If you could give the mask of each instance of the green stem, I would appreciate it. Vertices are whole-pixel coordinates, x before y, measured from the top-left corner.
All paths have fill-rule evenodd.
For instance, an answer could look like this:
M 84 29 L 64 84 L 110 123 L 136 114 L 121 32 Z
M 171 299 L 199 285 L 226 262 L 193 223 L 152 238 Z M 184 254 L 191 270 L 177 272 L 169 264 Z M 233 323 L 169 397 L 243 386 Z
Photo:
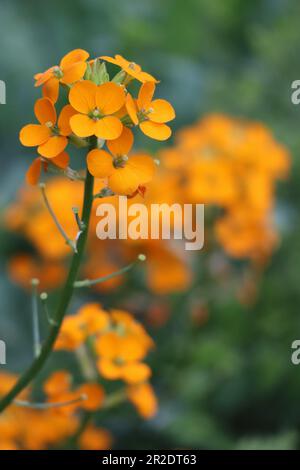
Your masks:
M 95 279 L 91 280 L 87 279 L 75 282 L 74 285 L 75 288 L 90 287 L 100 283 L 102 283 L 121 275 L 124 274 L 133 268 L 136 264 L 136 262 L 134 262 L 124 267 L 119 270 L 105 276 Z
M 126 390 L 122 388 L 114 392 L 107 396 L 104 402 L 100 411 L 103 410 L 107 410 L 119 405 L 120 404 L 127 400 Z
M 40 343 L 41 345 L 40 336 L 39 324 L 38 303 L 38 296 L 37 287 L 39 283 L 39 279 L 33 279 L 31 280 L 32 290 L 32 319 L 33 335 L 34 357 L 38 356 L 40 352 Z
M 105 282 L 116 277 L 124 274 L 130 270 L 134 267 L 135 267 L 138 262 L 143 262 L 146 260 L 146 256 L 143 254 L 139 254 L 136 260 L 128 265 L 120 269 L 119 270 L 102 277 L 90 280 L 91 279 L 80 280 L 75 282 L 74 285 L 75 288 L 90 287 L 95 285 L 101 283 Z
M 40 403 L 32 403 L 27 401 L 21 400 L 14 400 L 14 404 L 20 407 L 22 407 L 41 410 L 46 410 L 56 408 L 60 408 L 78 403 L 87 399 L 87 395 L 83 395 L 79 397 L 74 399 L 63 402 Z
M 39 355 L 25 372 L 21 375 L 19 379 L 12 389 L 4 396 L 0 402 L 0 412 L 2 412 L 28 384 L 32 381 L 42 368 L 47 360 L 52 350 L 60 330 L 63 319 L 70 302 L 73 292 L 74 286 L 82 259 L 87 239 L 89 223 L 93 199 L 93 192 L 94 180 L 91 174 L 87 171 L 85 183 L 83 207 L 82 215 L 81 219 L 86 228 L 82 233 L 79 238 L 77 246 L 77 253 L 74 253 L 69 272 L 60 300 L 58 307 L 53 318 L 54 323 L 52 325 L 48 336 L 42 347 Z

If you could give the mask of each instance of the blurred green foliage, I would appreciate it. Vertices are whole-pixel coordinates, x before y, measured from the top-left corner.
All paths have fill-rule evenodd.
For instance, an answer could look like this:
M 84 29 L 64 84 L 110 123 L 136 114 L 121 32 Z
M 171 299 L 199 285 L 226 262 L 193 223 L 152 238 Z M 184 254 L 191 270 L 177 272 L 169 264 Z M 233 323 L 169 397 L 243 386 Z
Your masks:
M 93 55 L 120 53 L 142 64 L 145 69 L 162 80 L 160 93 L 174 104 L 177 111 L 176 128 L 191 122 L 205 113 L 217 111 L 264 121 L 293 152 L 293 167 L 289 183 L 281 184 L 277 208 L 278 222 L 283 238 L 281 248 L 274 256 L 263 277 L 257 303 L 251 307 L 242 307 L 234 299 L 211 302 L 209 322 L 201 327 L 195 326 L 188 318 L 186 296 L 173 296 L 174 312 L 166 326 L 153 333 L 158 347 L 153 355 L 154 383 L 160 399 L 160 412 L 154 420 L 147 423 L 136 417 L 128 405 L 104 417 L 102 424 L 110 426 L 116 438 L 116 448 L 260 448 L 291 449 L 300 447 L 300 370 L 290 362 L 291 344 L 300 334 L 300 241 L 299 237 L 300 165 L 300 108 L 291 104 L 291 82 L 300 78 L 300 31 L 299 26 L 300 4 L 298 0 L 172 0 L 72 0 L 44 2 L 33 0 L 2 0 L 1 5 L 1 79 L 7 83 L 7 105 L 0 107 L 1 207 L 5 207 L 23 181 L 23 175 L 32 155 L 18 143 L 18 133 L 21 126 L 32 118 L 32 102 L 39 94 L 33 87 L 32 75 L 57 62 L 64 53 L 76 47 L 87 49 Z M 7 340 L 9 367 L 19 371 L 30 359 L 31 346 L 29 320 L 29 299 L 21 290 L 12 285 L 3 272 L 0 282 L 1 313 L 0 336 Z M 5 267 L 6 258 L 24 242 L 2 231 L 0 241 L 1 267 Z M 122 294 L 112 301 L 121 307 Z M 149 145 L 141 138 L 140 145 Z

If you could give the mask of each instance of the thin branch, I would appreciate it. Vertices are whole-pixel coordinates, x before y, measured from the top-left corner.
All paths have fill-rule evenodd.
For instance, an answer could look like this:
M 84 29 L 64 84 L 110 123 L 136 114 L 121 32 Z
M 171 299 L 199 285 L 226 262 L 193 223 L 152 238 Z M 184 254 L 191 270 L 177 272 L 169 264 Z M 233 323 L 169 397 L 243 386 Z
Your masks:
M 13 403 L 18 406 L 23 407 L 35 409 L 44 410 L 55 408 L 60 408 L 62 407 L 71 405 L 83 401 L 87 399 L 87 397 L 84 393 L 77 398 L 63 402 L 43 403 L 32 403 L 27 401 L 19 400 L 14 400 Z
M 80 218 L 79 215 L 79 211 L 78 207 L 73 207 L 72 210 L 74 214 L 77 225 L 80 231 L 82 231 L 86 228 L 84 224 Z
M 51 318 L 48 307 L 47 303 L 48 295 L 46 292 L 44 292 L 40 294 L 40 298 L 43 309 L 49 325 L 53 326 L 57 326 L 57 323 Z
M 105 187 L 98 193 L 94 194 L 93 198 L 95 199 L 100 198 L 100 199 L 103 198 L 113 196 L 116 194 L 109 188 Z
M 104 409 L 105 410 L 110 409 L 124 402 L 127 398 L 126 390 L 122 388 L 122 389 L 112 393 L 106 397 L 100 411 Z
M 35 278 L 31 280 L 32 292 L 32 319 L 33 341 L 33 347 L 34 357 L 37 357 L 39 355 L 41 347 L 40 334 L 39 325 L 38 306 L 37 287 L 39 284 L 39 280 Z
M 45 189 L 45 184 L 40 182 L 39 186 L 46 206 L 57 228 L 66 242 L 73 250 L 74 251 L 76 251 L 76 246 L 73 241 L 69 238 L 61 225 L 58 220 L 48 200 Z
M 146 256 L 142 254 L 140 254 L 137 259 L 137 260 L 124 267 L 119 270 L 105 276 L 91 280 L 87 279 L 75 282 L 74 285 L 75 288 L 90 287 L 97 284 L 102 283 L 109 280 L 121 275 L 122 275 L 131 270 L 138 262 L 142 262 L 146 260 Z
M 47 168 L 47 172 L 57 175 L 63 175 L 67 177 L 69 179 L 73 181 L 85 181 L 85 177 L 80 175 L 80 173 L 73 169 L 69 167 L 65 168 L 61 168 L 52 163 L 47 160 L 48 167 Z M 43 160 L 46 161 L 46 160 L 47 159 Z
M 83 375 L 84 379 L 88 381 L 96 381 L 98 377 L 98 375 L 93 363 L 90 358 L 89 353 L 85 344 L 81 344 L 80 347 L 76 349 L 75 353 Z

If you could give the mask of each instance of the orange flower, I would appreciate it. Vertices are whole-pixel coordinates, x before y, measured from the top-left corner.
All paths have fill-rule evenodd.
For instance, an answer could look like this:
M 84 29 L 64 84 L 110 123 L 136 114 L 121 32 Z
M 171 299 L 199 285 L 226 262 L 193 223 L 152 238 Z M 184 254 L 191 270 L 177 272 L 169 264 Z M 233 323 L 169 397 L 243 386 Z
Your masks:
M 141 154 L 133 155 L 129 159 L 127 155 L 131 148 L 133 141 L 132 132 L 125 127 L 119 139 L 112 141 L 107 144 L 109 149 L 113 155 L 104 150 L 96 149 L 89 152 L 87 156 L 87 162 L 88 168 L 91 174 L 98 178 L 108 178 L 108 185 L 111 190 L 118 194 L 129 195 L 133 193 L 137 190 L 139 186 L 148 183 L 153 177 L 155 166 L 153 159 L 147 155 Z
M 98 363 L 97 363 L 100 374 L 108 380 L 114 380 L 121 379 L 130 384 L 134 384 L 143 382 L 149 378 L 151 374 L 150 368 L 141 361 L 153 345 L 152 341 L 140 324 L 133 320 L 133 318 L 126 312 L 116 310 L 111 313 L 113 323 L 110 331 L 96 339 L 95 348 L 96 352 L 99 357 Z
M 100 58 L 106 61 L 114 64 L 118 66 L 131 77 L 132 77 L 138 80 L 143 83 L 148 82 L 153 82 L 158 83 L 158 81 L 151 75 L 147 73 L 142 71 L 141 67 L 137 64 L 133 62 L 131 62 L 127 60 L 120 55 L 115 55 L 115 57 L 114 58 L 106 56 L 101 56 Z
M 55 397 L 59 396 L 64 393 L 68 392 L 70 390 L 71 380 L 71 375 L 67 372 L 63 370 L 55 372 L 51 374 L 43 385 L 44 390 L 46 394 L 50 397 Z
M 42 156 L 48 158 L 52 158 L 57 156 L 63 152 L 68 143 L 67 136 L 71 134 L 71 129 L 69 125 L 70 118 L 74 113 L 74 111 L 70 105 L 66 105 L 62 110 L 59 117 L 57 125 L 56 126 L 57 118 L 56 111 L 54 106 L 50 99 L 46 98 L 41 98 L 35 102 L 34 112 L 36 117 L 40 124 L 29 124 L 22 128 L 20 132 L 20 141 L 25 146 L 31 147 L 38 146 L 38 153 Z
M 104 429 L 95 427 L 91 425 L 89 425 L 80 436 L 79 441 L 79 445 L 81 449 L 88 450 L 106 450 L 111 448 L 112 444 L 112 437 L 110 433 Z
M 56 349 L 76 350 L 82 343 L 84 343 L 88 336 L 101 333 L 107 329 L 109 325 L 109 318 L 108 313 L 103 310 L 97 303 L 89 303 L 80 308 L 77 314 L 68 316 L 64 319 L 60 333 L 55 346 Z
M 82 323 L 81 319 L 76 315 L 72 315 L 65 318 L 62 325 L 59 335 L 55 344 L 55 349 L 58 350 L 62 349 L 67 350 L 74 351 L 85 341 L 86 337 L 85 333 L 82 327 Z
M 32 163 L 28 169 L 26 175 L 26 182 L 31 185 L 36 185 L 39 180 L 41 172 L 43 166 L 46 172 L 48 167 L 49 161 L 41 157 L 37 157 Z M 67 168 L 69 163 L 70 158 L 67 152 L 63 152 L 51 159 L 51 164 L 52 164 L 61 169 Z
M 66 405 L 59 410 L 65 413 L 71 413 L 79 408 L 85 409 L 87 411 L 95 411 L 100 408 L 104 400 L 105 394 L 103 387 L 97 383 L 86 383 L 81 385 L 75 390 L 71 390 L 72 378 L 70 374 L 62 369 L 51 374 L 44 384 L 43 388 L 49 403 L 64 402 L 74 400 L 77 402 Z M 85 399 L 81 401 L 76 401 L 79 397 L 85 397 Z
M 149 137 L 158 140 L 163 141 L 167 139 L 171 136 L 171 128 L 164 123 L 171 121 L 175 118 L 175 112 L 172 106 L 168 101 L 160 99 L 152 100 L 155 90 L 155 84 L 152 82 L 145 82 L 142 86 L 139 92 L 137 101 L 136 102 L 128 92 L 126 99 L 126 109 L 133 123 L 139 126 L 142 132 Z
M 88 303 L 81 307 L 78 311 L 76 315 L 81 321 L 82 327 L 88 335 L 92 335 L 97 334 L 106 330 L 109 326 L 109 316 L 107 312 L 102 309 L 98 303 Z
M 81 49 L 75 49 L 64 56 L 61 61 L 59 66 L 54 66 L 45 71 L 46 72 L 36 74 L 34 78 L 36 79 L 35 87 L 43 85 L 43 96 L 50 98 L 53 103 L 57 102 L 59 91 L 59 83 L 67 85 L 74 83 L 81 79 L 84 75 L 87 67 L 86 61 L 90 55 L 87 52 Z
M 157 412 L 157 400 L 153 389 L 149 383 L 140 383 L 142 384 L 133 385 L 127 388 L 127 393 L 128 399 L 132 402 L 141 416 L 146 419 L 152 418 Z
M 30 280 L 33 278 L 38 278 L 40 282 L 39 287 L 42 289 L 52 289 L 58 286 L 64 279 L 66 274 L 64 265 L 56 261 L 36 259 L 31 255 L 27 254 L 16 254 L 9 260 L 8 267 L 8 272 L 11 279 L 25 289 L 31 289 L 31 284 Z
M 96 383 L 87 383 L 80 386 L 77 390 L 81 395 L 85 395 L 86 399 L 80 404 L 81 408 L 85 409 L 87 411 L 95 411 L 100 408 L 104 400 L 105 395 L 104 390 L 102 386 Z
M 99 138 L 107 140 L 118 138 L 122 132 L 123 126 L 119 118 L 112 115 L 121 109 L 125 101 L 125 94 L 123 88 L 115 83 L 109 82 L 98 86 L 92 82 L 87 80 L 75 84 L 71 90 L 69 96 L 69 100 L 74 109 L 79 113 L 71 117 L 70 124 L 73 132 L 80 137 L 87 137 L 95 135 Z

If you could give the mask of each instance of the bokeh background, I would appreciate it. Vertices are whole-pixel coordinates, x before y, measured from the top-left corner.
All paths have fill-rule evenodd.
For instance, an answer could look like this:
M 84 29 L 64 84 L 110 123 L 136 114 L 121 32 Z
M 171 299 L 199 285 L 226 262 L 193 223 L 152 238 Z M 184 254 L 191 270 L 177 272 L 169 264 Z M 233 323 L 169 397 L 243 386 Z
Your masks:
M 300 108 L 291 103 L 291 82 L 300 78 L 300 32 L 299 25 L 300 5 L 297 0 L 214 0 L 123 0 L 54 0 L 50 2 L 3 0 L 1 4 L 1 78 L 7 84 L 7 104 L 0 107 L 0 208 L 3 212 L 23 183 L 25 172 L 31 159 L 31 154 L 18 143 L 19 128 L 32 119 L 32 104 L 38 95 L 33 86 L 32 75 L 54 63 L 69 50 L 80 47 L 89 51 L 91 56 L 121 54 L 143 65 L 144 69 L 161 79 L 160 94 L 173 103 L 177 113 L 174 129 L 190 124 L 207 113 L 217 112 L 262 121 L 270 128 L 278 140 L 286 145 L 292 153 L 292 171 L 288 182 L 280 183 L 277 188 L 276 218 L 281 237 L 281 243 L 268 265 L 259 283 L 257 298 L 248 305 L 242 304 L 233 295 L 219 296 L 217 288 L 208 302 L 208 319 L 202 324 L 193 320 L 188 299 L 190 292 L 168 296 L 172 311 L 167 321 L 158 328 L 148 326 L 157 346 L 151 358 L 153 381 L 160 403 L 160 411 L 154 419 L 146 422 L 125 406 L 103 416 L 102 425 L 113 432 L 116 448 L 225 448 L 238 449 L 258 448 L 294 449 L 300 447 L 300 369 L 291 364 L 291 342 L 300 336 L 299 300 L 300 250 L 299 228 L 300 172 Z M 0 337 L 8 343 L 7 361 L 9 369 L 19 373 L 31 359 L 30 296 L 7 277 L 6 265 L 11 255 L 25 247 L 22 237 L 14 236 L 2 226 L 0 234 L 1 277 L 0 282 Z M 165 144 L 151 144 L 141 137 L 139 143 L 153 152 Z M 112 303 L 121 307 L 124 296 L 123 290 L 119 298 L 112 294 Z M 144 288 L 132 280 L 132 291 L 138 296 Z

